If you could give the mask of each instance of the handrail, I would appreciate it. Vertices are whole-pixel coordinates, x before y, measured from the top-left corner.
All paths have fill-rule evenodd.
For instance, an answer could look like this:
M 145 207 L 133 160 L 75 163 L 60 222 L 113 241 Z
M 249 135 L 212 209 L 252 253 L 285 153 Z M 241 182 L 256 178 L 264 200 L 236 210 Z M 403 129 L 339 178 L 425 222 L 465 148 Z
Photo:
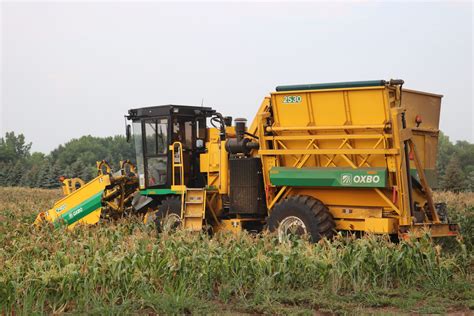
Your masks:
M 350 155 L 370 154 L 375 155 L 395 155 L 399 154 L 399 149 L 372 149 L 368 148 L 364 149 L 355 149 L 345 148 L 343 149 L 269 149 L 259 150 L 258 153 L 260 155 L 339 155 L 343 154 Z
M 376 125 L 348 125 L 326 126 L 268 126 L 266 129 L 267 132 L 282 131 L 289 131 L 312 130 L 355 130 L 378 129 L 386 129 L 390 127 L 388 124 L 380 124 Z
M 172 184 L 173 186 L 178 185 L 184 185 L 184 174 L 183 153 L 183 146 L 181 142 L 177 141 L 170 146 L 170 148 L 172 152 Z M 180 178 L 180 183 L 176 185 L 176 181 L 175 172 L 176 168 L 179 168 Z M 176 151 L 176 147 L 177 149 L 179 151 Z
M 268 136 L 264 136 L 264 140 L 289 140 L 287 141 L 296 140 L 333 140 L 354 139 L 356 140 L 361 139 L 372 139 L 389 138 L 393 138 L 393 136 L 388 134 L 334 134 L 328 135 L 330 134 L 325 134 L 311 135 L 306 134 L 302 135 L 294 135 L 272 136 L 274 135 Z

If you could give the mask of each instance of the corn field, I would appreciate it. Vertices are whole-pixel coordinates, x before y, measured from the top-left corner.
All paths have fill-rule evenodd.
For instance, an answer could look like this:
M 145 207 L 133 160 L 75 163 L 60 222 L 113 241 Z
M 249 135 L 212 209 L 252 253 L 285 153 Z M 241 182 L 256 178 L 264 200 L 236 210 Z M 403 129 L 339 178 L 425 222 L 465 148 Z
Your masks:
M 394 243 L 382 236 L 368 236 L 361 238 L 339 235 L 332 241 L 323 240 L 316 245 L 300 240 L 280 244 L 274 236 L 265 236 L 219 234 L 212 236 L 181 231 L 157 235 L 153 227 L 142 224 L 139 219 L 131 218 L 92 227 L 81 227 L 72 231 L 60 228 L 54 229 L 47 225 L 36 229 L 31 225 L 38 211 L 48 209 L 59 196 L 59 191 L 13 188 L 0 188 L 0 313 L 30 314 L 34 313 L 149 314 L 200 313 L 266 313 L 270 314 L 327 312 L 356 314 L 360 312 L 416 312 L 427 313 L 472 312 L 474 295 L 472 274 L 474 263 L 473 248 L 474 194 L 437 193 L 436 200 L 448 203 L 452 216 L 462 225 L 463 239 L 432 242 L 429 237 Z

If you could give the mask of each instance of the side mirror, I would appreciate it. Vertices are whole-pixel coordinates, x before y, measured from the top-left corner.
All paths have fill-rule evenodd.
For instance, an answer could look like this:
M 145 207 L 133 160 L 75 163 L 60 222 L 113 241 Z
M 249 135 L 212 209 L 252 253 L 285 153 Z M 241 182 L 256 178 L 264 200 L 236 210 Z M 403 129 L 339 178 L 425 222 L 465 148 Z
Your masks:
M 197 139 L 196 142 L 196 148 L 200 148 L 198 149 L 204 148 L 204 141 L 201 139 Z
M 129 142 L 130 142 L 131 136 L 131 125 L 129 124 L 127 125 L 126 126 L 126 141 Z

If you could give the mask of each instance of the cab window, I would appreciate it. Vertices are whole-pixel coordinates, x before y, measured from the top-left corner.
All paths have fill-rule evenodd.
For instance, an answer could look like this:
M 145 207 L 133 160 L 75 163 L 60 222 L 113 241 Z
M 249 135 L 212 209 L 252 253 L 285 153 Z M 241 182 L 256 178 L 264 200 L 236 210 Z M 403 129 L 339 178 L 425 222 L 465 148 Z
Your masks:
M 145 134 L 146 160 L 147 182 L 147 186 L 155 186 L 167 184 L 167 169 L 168 171 L 167 162 L 168 140 L 168 119 L 154 119 L 152 120 L 145 120 Z
M 167 119 L 159 119 L 157 120 L 146 120 L 145 123 L 146 145 L 146 149 L 147 155 L 165 154 L 167 153 L 168 133 L 168 126 Z

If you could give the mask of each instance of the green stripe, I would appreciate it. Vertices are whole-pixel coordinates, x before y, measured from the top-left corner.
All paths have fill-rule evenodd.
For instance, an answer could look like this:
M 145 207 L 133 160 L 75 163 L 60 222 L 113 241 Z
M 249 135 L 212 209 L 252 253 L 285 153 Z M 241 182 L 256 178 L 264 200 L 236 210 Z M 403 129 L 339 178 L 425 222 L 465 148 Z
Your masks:
M 369 81 L 365 81 L 343 82 L 329 83 L 309 84 L 287 85 L 277 86 L 276 89 L 277 92 L 287 91 L 308 90 L 334 89 L 339 88 L 349 88 L 364 87 L 383 86 L 386 84 L 386 80 L 373 80 Z
M 179 193 L 170 189 L 146 189 L 144 190 L 140 190 L 140 194 L 143 195 L 162 195 L 175 194 L 179 194 Z
M 58 220 L 55 221 L 55 226 L 58 226 L 62 223 L 66 223 L 68 226 L 88 215 L 94 211 L 102 207 L 102 203 L 101 203 L 103 191 L 100 192 L 89 198 L 84 201 L 78 205 L 72 208 L 68 211 L 60 216 Z
M 294 186 L 317 187 L 386 187 L 386 169 L 382 168 L 360 168 L 356 169 L 348 168 L 300 168 L 274 167 L 270 171 L 270 180 L 273 185 L 278 186 Z

